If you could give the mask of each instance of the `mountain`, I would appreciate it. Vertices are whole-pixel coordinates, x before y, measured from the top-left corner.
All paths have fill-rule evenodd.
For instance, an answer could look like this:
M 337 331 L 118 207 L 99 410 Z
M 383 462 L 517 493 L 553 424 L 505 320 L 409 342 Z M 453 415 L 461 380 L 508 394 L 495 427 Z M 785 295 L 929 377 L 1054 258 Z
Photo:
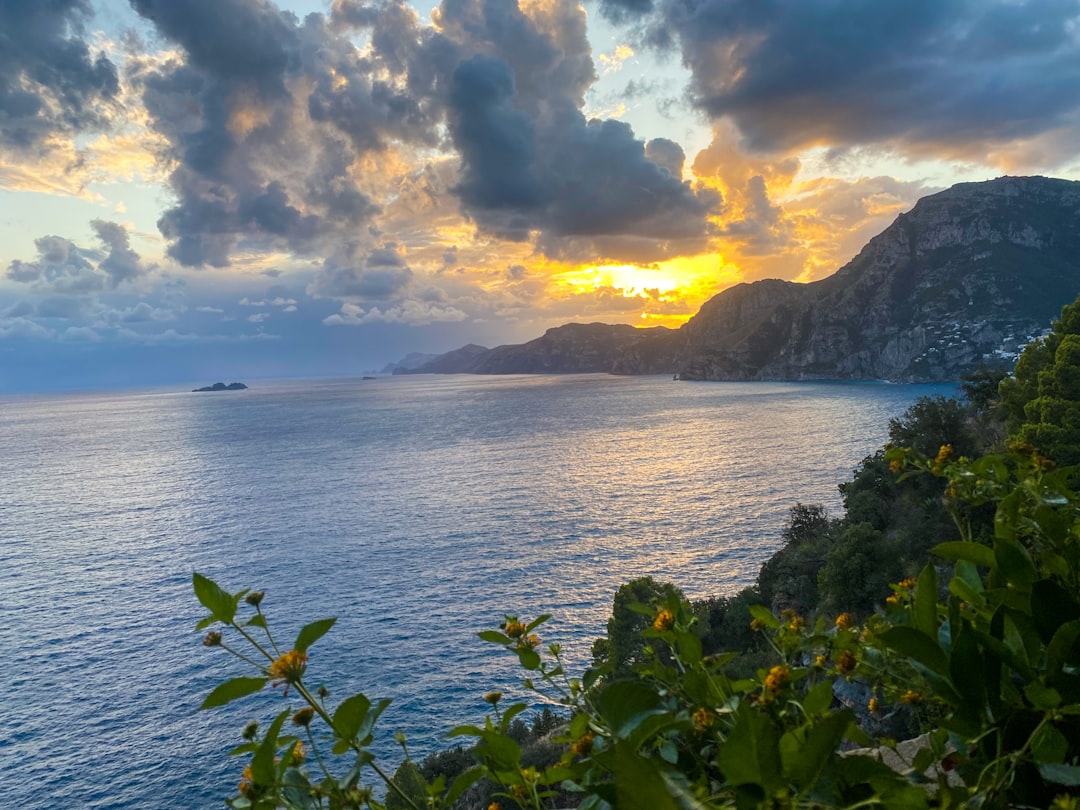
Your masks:
M 543 336 L 521 345 L 505 345 L 491 349 L 470 345 L 440 356 L 414 369 L 397 368 L 393 374 L 436 373 L 471 373 L 484 374 L 609 372 L 623 356 L 633 356 L 638 347 L 655 338 L 674 333 L 665 327 L 642 329 L 627 325 L 587 324 L 572 323 L 547 330 Z
M 954 380 L 982 362 L 999 364 L 1040 333 L 1080 291 L 1080 182 L 1033 177 L 1006 177 L 987 182 L 960 184 L 919 201 L 834 275 L 806 286 L 772 280 L 740 285 L 716 295 L 682 328 L 673 368 L 685 379 L 885 379 L 897 381 Z M 621 371 L 668 369 L 648 369 L 624 363 Z
M 399 373 L 398 369 L 412 370 L 420 367 L 442 356 L 438 354 L 426 354 L 413 351 L 400 360 L 388 364 L 382 369 L 381 374 Z
M 1043 332 L 1080 290 L 1080 182 L 1038 177 L 1005 177 L 986 182 L 961 184 L 924 198 L 866 245 L 856 257 L 830 277 L 807 285 L 772 279 L 737 285 L 714 296 L 680 330 L 639 329 L 626 325 L 570 324 L 550 330 L 542 337 L 523 345 L 444 355 L 412 370 L 481 373 L 562 373 L 594 371 L 621 373 L 678 373 L 683 380 L 739 380 L 882 379 L 902 382 L 954 380 L 981 364 L 1009 364 L 1023 346 Z

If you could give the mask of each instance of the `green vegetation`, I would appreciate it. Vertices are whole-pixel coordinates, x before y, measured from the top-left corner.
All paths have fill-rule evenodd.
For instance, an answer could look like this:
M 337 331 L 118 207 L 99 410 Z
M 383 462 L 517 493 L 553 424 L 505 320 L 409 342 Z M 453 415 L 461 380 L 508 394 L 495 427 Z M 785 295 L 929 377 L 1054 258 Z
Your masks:
M 491 713 L 480 723 L 449 732 L 470 743 L 414 764 L 401 737 L 404 760 L 392 778 L 370 751 L 376 720 L 387 703 L 355 694 L 333 706 L 303 683 L 310 647 L 334 625 L 329 618 L 306 625 L 287 651 L 276 645 L 258 593 L 230 593 L 196 573 L 195 594 L 208 611 L 206 646 L 223 648 L 245 660 L 256 674 L 224 682 L 205 699 L 207 709 L 273 685 L 294 692 L 302 707 L 280 712 L 264 731 L 250 726 L 235 753 L 248 757 L 237 794 L 227 801 L 234 808 L 643 808 L 988 808 L 1029 807 L 1080 810 L 1080 496 L 1074 491 L 1075 469 L 1056 464 L 1080 448 L 1071 437 L 1071 409 L 1080 399 L 1080 331 L 1080 306 L 1067 307 L 1055 333 L 1026 352 L 1013 376 L 1001 382 L 1002 406 L 991 396 L 991 371 L 966 382 L 967 403 L 939 398 L 922 400 L 889 427 L 892 446 L 866 459 L 842 490 L 846 515 L 833 520 L 818 506 L 793 507 L 782 548 L 762 569 L 755 587 L 733 596 L 690 604 L 675 586 L 643 577 L 618 589 L 606 638 L 594 645 L 594 666 L 577 676 L 565 671 L 559 645 L 540 641 L 545 615 L 530 621 L 512 615 L 479 637 L 517 659 L 539 700 L 565 708 L 523 723 L 524 702 L 505 706 L 499 693 L 487 695 Z M 898 730 L 921 731 L 898 762 L 884 763 Z M 995 446 L 993 426 L 1004 411 L 1015 443 Z M 385 785 L 385 799 L 377 798 L 368 777 Z

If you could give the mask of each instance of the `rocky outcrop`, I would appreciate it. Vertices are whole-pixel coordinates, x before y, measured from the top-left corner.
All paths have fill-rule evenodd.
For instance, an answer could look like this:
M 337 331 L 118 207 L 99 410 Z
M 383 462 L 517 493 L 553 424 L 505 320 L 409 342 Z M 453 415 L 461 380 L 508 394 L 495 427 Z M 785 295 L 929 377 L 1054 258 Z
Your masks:
M 244 390 L 248 388 L 245 383 L 234 382 L 227 385 L 222 382 L 218 382 L 212 385 L 195 389 L 191 392 L 208 392 L 229 391 Z

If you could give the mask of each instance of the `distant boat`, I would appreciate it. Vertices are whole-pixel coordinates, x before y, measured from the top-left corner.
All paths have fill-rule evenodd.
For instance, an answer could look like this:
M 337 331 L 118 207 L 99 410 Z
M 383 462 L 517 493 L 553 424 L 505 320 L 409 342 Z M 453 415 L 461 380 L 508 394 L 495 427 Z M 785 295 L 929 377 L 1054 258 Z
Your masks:
M 238 382 L 234 382 L 227 385 L 222 382 L 218 382 L 213 385 L 195 389 L 191 392 L 206 392 L 227 391 L 244 390 L 248 388 L 245 384 Z
M 371 376 L 364 376 L 363 375 L 362 380 L 375 380 L 376 378 L 377 377 Z

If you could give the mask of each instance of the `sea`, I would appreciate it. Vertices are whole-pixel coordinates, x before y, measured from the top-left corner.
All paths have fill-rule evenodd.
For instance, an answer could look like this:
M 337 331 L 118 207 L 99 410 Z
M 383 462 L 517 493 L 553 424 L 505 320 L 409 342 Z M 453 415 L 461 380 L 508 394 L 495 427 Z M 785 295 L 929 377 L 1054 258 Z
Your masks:
M 245 760 L 227 756 L 252 718 L 264 723 L 298 699 L 271 688 L 218 709 L 199 711 L 200 702 L 221 680 L 255 673 L 221 648 L 206 648 L 195 626 L 205 613 L 192 593 L 192 574 L 199 571 L 233 592 L 248 588 L 266 592 L 262 606 L 276 639 L 287 645 L 306 621 L 337 616 L 334 628 L 311 648 L 306 682 L 328 687 L 330 705 L 356 692 L 393 701 L 376 728 L 375 751 L 390 771 L 403 757 L 394 732 L 402 732 L 413 758 L 456 744 L 445 733 L 458 724 L 483 722 L 485 693 L 497 689 L 538 709 L 545 698 L 522 691 L 523 673 L 512 656 L 476 636 L 509 615 L 553 614 L 538 630 L 544 644 L 559 642 L 571 674 L 589 666 L 592 641 L 602 634 L 618 585 L 645 574 L 678 585 L 689 598 L 730 595 L 753 582 L 760 566 L 777 548 L 791 506 L 817 502 L 839 515 L 838 484 L 885 442 L 889 421 L 920 397 L 955 394 L 955 386 L 830 383 L 689 383 L 653 376 L 424 376 L 266 381 L 236 392 L 192 393 L 190 389 L 0 396 L 0 802 L 3 808 L 221 808 L 236 787 Z

